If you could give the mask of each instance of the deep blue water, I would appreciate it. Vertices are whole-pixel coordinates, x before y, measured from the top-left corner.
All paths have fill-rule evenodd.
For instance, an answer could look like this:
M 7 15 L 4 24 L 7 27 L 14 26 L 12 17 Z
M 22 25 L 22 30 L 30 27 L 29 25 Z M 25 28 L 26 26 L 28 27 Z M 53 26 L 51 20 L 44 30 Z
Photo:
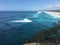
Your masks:
M 37 33 L 39 31 L 44 28 L 45 29 L 46 29 L 53 26 L 53 23 L 58 21 L 60 19 L 58 18 L 54 19 L 56 18 L 50 18 L 53 16 L 49 16 L 51 15 L 44 13 L 46 12 L 42 12 L 39 14 L 37 14 L 37 11 L 0 11 L 0 45 L 22 45 L 22 42 L 27 40 Z M 33 21 L 29 23 L 22 23 L 18 22 L 20 23 L 11 22 L 11 21 L 16 20 L 21 20 L 25 18 L 26 18 Z

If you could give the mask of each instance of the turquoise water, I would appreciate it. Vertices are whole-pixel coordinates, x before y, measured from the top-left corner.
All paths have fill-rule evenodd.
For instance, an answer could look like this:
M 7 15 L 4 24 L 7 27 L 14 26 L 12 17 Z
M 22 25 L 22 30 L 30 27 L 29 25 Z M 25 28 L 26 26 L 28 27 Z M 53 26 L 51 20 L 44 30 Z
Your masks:
M 27 40 L 37 33 L 39 31 L 44 28 L 45 29 L 46 29 L 53 26 L 53 23 L 58 21 L 60 19 L 58 18 L 52 18 L 52 16 L 44 12 L 42 12 L 38 14 L 37 13 L 39 12 L 35 11 L 0 11 L 0 45 L 22 45 L 22 42 Z M 16 20 L 21 20 L 25 19 L 25 18 L 30 20 L 33 22 L 25 23 L 27 22 L 23 23 L 24 22 L 20 23 L 22 22 L 10 22 Z

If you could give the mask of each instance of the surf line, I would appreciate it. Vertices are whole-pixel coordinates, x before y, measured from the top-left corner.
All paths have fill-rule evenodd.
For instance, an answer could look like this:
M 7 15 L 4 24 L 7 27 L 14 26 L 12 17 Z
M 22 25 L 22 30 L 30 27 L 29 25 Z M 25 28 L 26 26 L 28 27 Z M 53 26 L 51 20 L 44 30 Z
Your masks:
M 54 17 L 52 18 L 60 18 L 60 15 L 54 14 L 50 12 L 45 11 L 45 13 L 49 14 L 50 15 Z

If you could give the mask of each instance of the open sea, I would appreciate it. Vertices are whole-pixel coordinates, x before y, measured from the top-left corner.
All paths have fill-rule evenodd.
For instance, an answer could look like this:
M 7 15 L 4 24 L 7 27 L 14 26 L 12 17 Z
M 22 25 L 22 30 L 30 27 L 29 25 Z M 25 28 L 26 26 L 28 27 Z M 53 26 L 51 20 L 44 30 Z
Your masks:
M 0 11 L 0 45 L 22 45 L 23 42 L 28 40 L 34 35 L 42 29 L 46 29 L 51 27 L 54 25 L 52 24 L 56 22 L 59 21 L 60 18 L 53 18 L 53 16 L 50 16 L 52 15 L 45 13 L 47 12 L 42 11 L 44 12 L 40 11 Z

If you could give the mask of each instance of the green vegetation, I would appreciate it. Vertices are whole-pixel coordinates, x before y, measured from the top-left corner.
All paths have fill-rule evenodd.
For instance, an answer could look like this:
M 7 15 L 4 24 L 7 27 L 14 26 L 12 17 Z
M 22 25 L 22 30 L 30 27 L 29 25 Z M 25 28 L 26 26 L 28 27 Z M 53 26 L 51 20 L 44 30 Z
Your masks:
M 60 27 L 60 21 L 56 22 L 58 23 L 53 23 L 54 26 L 50 28 L 46 29 L 43 29 L 39 31 L 36 35 L 32 36 L 32 38 L 31 38 L 26 42 L 24 43 L 35 42 L 41 42 L 39 43 L 44 42 L 46 43 L 47 42 L 55 43 L 60 42 L 60 31 L 59 33 Z

